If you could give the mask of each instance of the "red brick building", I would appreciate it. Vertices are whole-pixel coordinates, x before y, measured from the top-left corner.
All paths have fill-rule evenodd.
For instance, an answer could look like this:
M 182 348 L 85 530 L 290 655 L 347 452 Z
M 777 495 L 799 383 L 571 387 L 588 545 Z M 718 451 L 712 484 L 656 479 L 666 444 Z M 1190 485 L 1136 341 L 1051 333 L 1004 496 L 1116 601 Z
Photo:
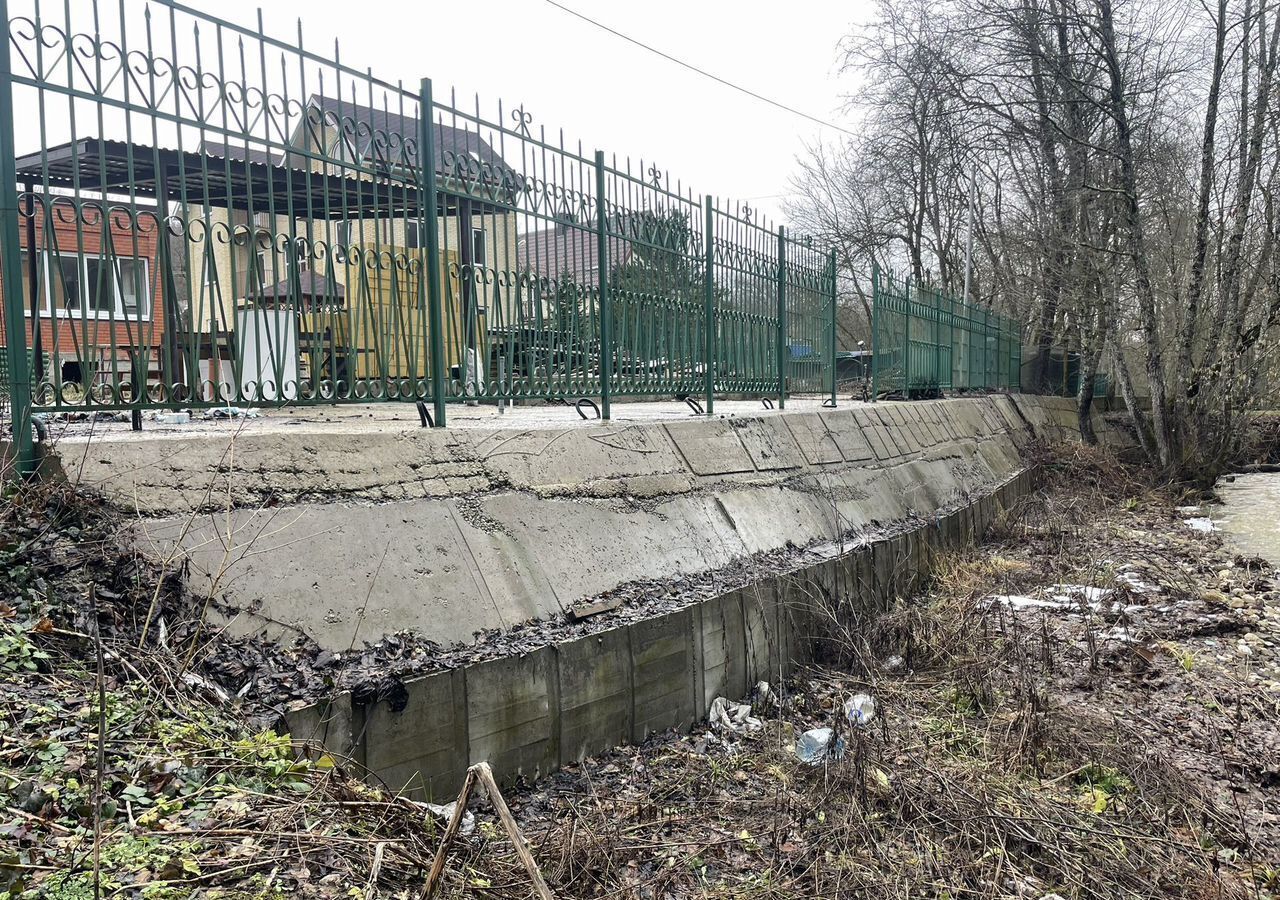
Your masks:
M 165 233 L 155 207 L 57 195 L 21 195 L 19 225 L 22 265 L 23 305 L 27 345 L 36 363 L 32 378 L 68 390 L 102 388 L 130 378 L 133 358 L 139 358 L 147 377 L 159 380 L 165 323 L 159 250 Z M 0 344 L 7 343 L 10 324 L 4 320 L 0 305 Z

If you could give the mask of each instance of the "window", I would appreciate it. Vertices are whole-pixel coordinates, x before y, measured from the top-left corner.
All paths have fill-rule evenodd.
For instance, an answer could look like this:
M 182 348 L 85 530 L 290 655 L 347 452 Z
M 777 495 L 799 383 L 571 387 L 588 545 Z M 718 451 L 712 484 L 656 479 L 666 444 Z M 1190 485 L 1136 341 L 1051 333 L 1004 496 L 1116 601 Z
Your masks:
M 52 314 L 101 318 L 146 318 L 150 312 L 151 290 L 148 261 L 142 258 L 120 257 L 110 260 L 94 256 L 81 258 L 77 253 L 41 253 L 43 263 L 37 274 L 42 283 L 39 294 L 39 311 L 44 315 Z M 30 306 L 29 253 L 23 250 L 23 264 L 24 306 Z
M 23 248 L 21 255 L 23 306 L 29 317 L 32 310 L 30 273 L 31 253 Z M 37 288 L 37 293 L 36 309 L 42 311 L 46 309 L 47 299 L 45 291 L 45 272 L 43 266 L 38 266 L 36 274 Z
M 405 237 L 405 245 L 406 249 L 415 249 L 421 247 L 418 222 L 410 220 L 406 222 Z
M 326 154 L 332 162 L 329 168 L 331 174 L 341 174 L 350 164 L 359 162 L 359 157 L 352 143 L 340 133 L 328 146 Z
M 117 274 L 106 260 L 95 258 L 85 259 L 86 275 L 81 300 L 86 303 L 89 310 L 95 313 L 110 315 L 117 307 L 117 302 L 120 298 L 118 289 Z M 76 262 L 73 260 L 63 260 L 64 265 Z
M 338 237 L 340 244 L 344 247 L 350 247 L 351 243 L 351 224 L 350 220 L 342 220 L 339 225 L 339 233 Z
M 472 264 L 479 267 L 487 266 L 488 263 L 487 258 L 486 236 L 483 228 L 477 227 L 472 229 Z
M 82 276 L 82 261 L 76 256 L 54 254 L 49 264 L 50 284 L 53 310 L 58 313 L 65 311 L 77 311 L 81 310 Z
M 268 255 L 268 251 L 259 251 L 249 256 L 246 262 L 245 281 L 245 296 L 259 296 L 264 289 L 273 283 L 273 274 L 271 268 L 274 264 L 274 253 Z
M 145 260 L 131 259 L 120 259 L 117 264 L 119 275 L 118 291 L 121 306 L 125 315 L 132 317 L 144 316 L 148 311 L 147 295 L 148 281 Z

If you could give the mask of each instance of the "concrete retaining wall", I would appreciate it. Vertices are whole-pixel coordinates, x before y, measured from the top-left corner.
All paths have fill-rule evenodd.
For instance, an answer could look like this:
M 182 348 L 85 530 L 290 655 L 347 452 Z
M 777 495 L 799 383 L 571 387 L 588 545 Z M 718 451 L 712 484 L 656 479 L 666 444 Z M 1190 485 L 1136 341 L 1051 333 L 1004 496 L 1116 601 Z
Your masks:
M 408 703 L 394 712 L 384 700 L 364 707 L 345 693 L 329 702 L 290 713 L 287 718 L 294 739 L 321 744 L 368 767 L 370 777 L 417 798 L 441 800 L 455 796 L 468 765 L 487 759 L 500 778 L 538 777 L 560 766 L 667 729 L 686 729 L 704 718 L 714 697 L 742 698 L 757 680 L 777 682 L 811 657 L 829 613 L 881 608 L 911 590 L 927 571 L 932 553 L 970 543 L 990 526 L 1000 511 L 1031 491 L 1033 474 L 1023 470 L 978 499 L 923 526 L 832 555 L 831 559 L 708 599 L 680 611 L 514 657 L 488 661 L 407 681 Z
M 989 396 L 908 403 L 880 403 L 836 410 L 760 411 L 748 415 L 607 424 L 582 422 L 561 428 L 484 428 L 346 432 L 339 430 L 185 434 L 59 445 L 64 465 L 126 509 L 142 513 L 139 541 L 163 554 L 189 557 L 193 590 L 217 594 L 233 632 L 290 636 L 300 630 L 328 649 L 340 650 L 409 628 L 441 643 L 470 642 L 477 632 L 560 616 L 579 601 L 636 581 L 713 573 L 750 554 L 837 540 L 852 530 L 930 516 L 984 494 L 1019 470 L 1028 441 L 1068 439 L 1075 431 L 1075 407 L 1067 398 Z

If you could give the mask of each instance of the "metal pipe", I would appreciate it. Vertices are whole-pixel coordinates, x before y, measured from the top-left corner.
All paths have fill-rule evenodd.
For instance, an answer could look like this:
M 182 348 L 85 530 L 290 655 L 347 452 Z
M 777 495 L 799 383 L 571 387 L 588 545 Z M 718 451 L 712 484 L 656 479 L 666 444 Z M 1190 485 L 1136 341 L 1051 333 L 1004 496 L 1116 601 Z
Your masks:
M 714 282 L 714 206 L 712 198 L 708 195 L 704 199 L 705 214 L 704 237 L 704 379 L 705 411 L 707 416 L 714 415 L 714 393 L 717 349 Z
M 612 326 L 613 313 L 609 285 L 608 213 L 606 207 L 606 185 L 604 151 L 595 151 L 597 223 L 597 261 L 599 297 L 600 345 L 600 384 L 602 419 L 610 420 L 614 354 Z
M 21 253 L 18 222 L 19 212 L 14 129 L 13 82 L 10 54 L 10 40 L 4 39 L 0 48 L 0 218 L 0 277 L 2 281 L 6 328 L 5 340 L 10 380 L 10 403 L 15 446 L 15 464 L 19 475 L 29 474 L 36 468 L 31 419 L 32 400 L 21 276 Z M 7 0 L 0 0 L 0 21 L 7 27 L 9 16 Z M 38 329 L 41 325 L 38 318 L 32 320 L 32 329 Z
M 436 157 L 433 101 L 431 79 L 423 78 L 420 83 L 419 98 L 419 136 L 421 176 L 424 187 L 425 201 L 419 211 L 420 220 L 426 233 L 426 290 L 430 351 L 430 376 L 434 409 L 434 427 L 446 427 L 443 324 L 442 308 L 437 189 L 435 161 Z
M 497 364 L 498 388 L 497 395 L 498 411 L 500 416 L 506 413 L 506 356 L 499 356 Z
M 788 354 L 787 339 L 786 278 L 786 245 L 785 230 L 783 226 L 779 226 L 777 232 L 777 261 L 778 265 L 777 286 L 777 345 L 778 409 L 784 408 L 787 387 L 786 368 Z

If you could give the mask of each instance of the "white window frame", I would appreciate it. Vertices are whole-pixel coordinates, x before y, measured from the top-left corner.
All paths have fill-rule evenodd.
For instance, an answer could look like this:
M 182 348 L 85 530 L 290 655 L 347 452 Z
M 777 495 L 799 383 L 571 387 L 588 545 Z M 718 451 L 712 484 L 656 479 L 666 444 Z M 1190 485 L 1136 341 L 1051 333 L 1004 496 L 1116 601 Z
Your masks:
M 110 283 L 114 301 L 111 310 L 64 307 L 53 309 L 52 272 L 53 254 L 47 250 L 37 250 L 43 258 L 41 268 L 42 279 L 39 286 L 44 296 L 39 311 L 40 318 L 101 320 L 106 321 L 150 321 L 154 304 L 154 294 L 149 257 L 120 254 L 114 254 L 112 261 L 117 273 Z M 125 260 L 141 262 L 144 268 L 145 314 L 125 312 L 122 298 L 117 291 L 120 282 L 119 264 Z M 96 254 L 75 254 L 70 252 L 58 254 L 59 261 L 74 259 L 79 262 L 81 273 L 81 291 L 89 281 L 89 261 L 105 262 L 107 258 Z M 25 317 L 30 318 L 29 298 L 24 297 Z M 22 254 L 28 253 L 27 248 L 22 248 Z M 24 263 L 23 276 L 28 271 Z
M 473 266 L 484 268 L 488 266 L 488 245 L 487 234 L 482 226 L 472 226 L 471 231 L 471 254 L 472 258 L 471 262 Z M 476 254 L 476 246 L 477 238 L 479 239 L 481 252 L 480 254 Z

